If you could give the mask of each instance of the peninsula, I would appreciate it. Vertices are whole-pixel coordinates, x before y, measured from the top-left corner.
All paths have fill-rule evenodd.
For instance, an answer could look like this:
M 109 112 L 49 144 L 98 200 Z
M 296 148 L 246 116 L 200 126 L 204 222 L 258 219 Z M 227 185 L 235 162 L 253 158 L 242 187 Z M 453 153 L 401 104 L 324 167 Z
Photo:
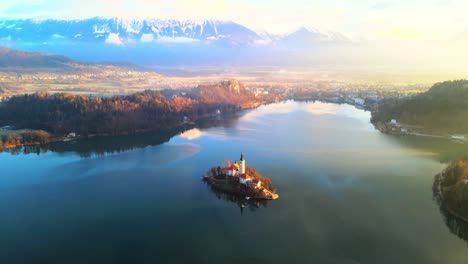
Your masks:
M 252 167 L 247 167 L 244 155 L 245 154 L 241 153 L 240 162 L 239 164 L 236 160 L 233 165 L 228 161 L 225 168 L 220 166 L 211 168 L 203 179 L 208 184 L 213 188 L 220 191 L 238 196 L 247 199 L 274 200 L 279 198 L 279 195 L 275 192 L 270 179 L 261 175 Z
M 468 124 L 465 119 L 468 113 L 468 80 L 455 80 L 438 83 L 426 92 L 411 96 L 400 98 L 389 98 L 379 101 L 373 108 L 371 121 L 377 129 L 384 133 L 393 134 L 430 136 L 434 137 L 449 138 L 459 140 L 465 140 L 465 135 L 468 134 Z
M 23 130 L 32 131 L 40 131 L 41 136 L 45 130 L 51 140 L 32 140 L 33 143 L 45 144 L 63 139 L 67 140 L 97 136 L 108 136 L 131 135 L 149 132 L 164 132 L 177 129 L 204 119 L 223 114 L 231 114 L 244 109 L 252 108 L 269 101 L 263 98 L 256 97 L 254 93 L 236 80 L 232 79 L 210 84 L 203 85 L 187 90 L 167 90 L 159 91 L 149 90 L 127 95 L 117 95 L 109 97 L 96 97 L 64 93 L 39 93 L 14 96 L 0 103 L 0 139 L 1 143 L 0 148 L 17 147 L 30 144 L 29 134 L 25 136 L 17 131 Z

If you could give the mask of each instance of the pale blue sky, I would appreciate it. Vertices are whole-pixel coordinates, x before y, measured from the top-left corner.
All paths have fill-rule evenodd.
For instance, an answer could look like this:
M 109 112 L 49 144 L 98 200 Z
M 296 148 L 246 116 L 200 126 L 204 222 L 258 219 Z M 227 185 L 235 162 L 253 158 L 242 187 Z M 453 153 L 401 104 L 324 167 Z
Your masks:
M 53 0 L 16 0 L 14 1 L 1 1 L 0 6 L 0 16 L 7 17 L 46 17 L 75 18 L 99 16 L 145 17 L 195 19 L 210 18 L 224 19 L 236 21 L 256 30 L 261 29 L 276 33 L 283 33 L 303 25 L 320 29 L 338 31 L 356 39 L 389 39 L 424 40 L 429 39 L 436 40 L 449 38 L 468 29 L 468 17 L 465 13 L 468 9 L 468 1 L 464 0 L 331 0 L 203 0 L 196 1 L 188 0 L 85 0 L 75 1 Z

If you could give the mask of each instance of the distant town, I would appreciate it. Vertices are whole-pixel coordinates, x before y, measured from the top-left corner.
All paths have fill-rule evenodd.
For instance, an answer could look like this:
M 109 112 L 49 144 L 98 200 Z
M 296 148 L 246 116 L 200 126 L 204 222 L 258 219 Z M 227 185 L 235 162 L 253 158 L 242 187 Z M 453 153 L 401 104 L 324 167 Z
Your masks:
M 95 96 L 107 96 L 129 94 L 146 90 L 185 89 L 196 87 L 203 84 L 218 82 L 225 78 L 217 76 L 210 76 L 182 77 L 166 76 L 150 71 L 123 70 L 112 66 L 108 66 L 92 72 L 70 73 L 53 72 L 25 73 L 17 73 L 13 71 L 0 71 L 0 102 L 16 94 L 33 93 L 37 92 L 60 93 L 65 92 Z M 234 78 L 242 82 L 246 88 L 259 97 L 266 96 L 280 99 L 315 100 L 337 103 L 346 103 L 364 107 L 368 102 L 374 102 L 386 97 L 400 97 L 420 93 L 426 91 L 432 85 L 408 83 L 395 84 L 377 83 L 361 81 L 331 80 L 285 76 L 268 78 L 262 77 L 235 76 Z

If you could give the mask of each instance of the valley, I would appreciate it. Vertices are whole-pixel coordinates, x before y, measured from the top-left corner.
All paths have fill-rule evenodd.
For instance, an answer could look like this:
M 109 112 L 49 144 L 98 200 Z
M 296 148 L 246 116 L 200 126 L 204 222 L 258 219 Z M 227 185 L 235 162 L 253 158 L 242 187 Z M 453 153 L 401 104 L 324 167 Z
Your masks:
M 92 0 L 70 1 L 46 0 L 17 0 L 0 2 L 0 264 L 66 264 L 243 263 L 396 264 L 467 264 L 468 255 L 468 28 L 468 0 L 403 0 L 328 1 L 282 0 Z

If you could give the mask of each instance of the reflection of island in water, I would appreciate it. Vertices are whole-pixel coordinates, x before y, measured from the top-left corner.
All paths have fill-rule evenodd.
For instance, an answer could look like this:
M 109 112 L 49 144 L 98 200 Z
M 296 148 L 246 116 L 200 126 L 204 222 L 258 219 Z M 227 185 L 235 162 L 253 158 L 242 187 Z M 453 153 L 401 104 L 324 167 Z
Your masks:
M 442 172 L 435 176 L 433 187 L 433 196 L 439 206 L 440 210 L 444 217 L 445 222 L 451 231 L 462 239 L 468 242 L 468 158 L 463 158 L 453 162 Z
M 247 207 L 253 211 L 260 207 L 262 205 L 266 207 L 266 201 L 278 199 L 279 195 L 275 191 L 270 179 L 260 174 L 252 167 L 246 166 L 246 161 L 243 153 L 241 153 L 240 162 L 235 161 L 232 165 L 229 160 L 225 167 L 212 167 L 202 179 L 216 195 L 220 199 L 235 203 L 239 206 L 242 214 L 245 207 Z
M 222 200 L 236 204 L 240 208 L 240 212 L 242 215 L 245 208 L 246 210 L 246 208 L 251 211 L 255 211 L 260 208 L 262 207 L 266 208 L 268 203 L 268 200 L 249 199 L 242 198 L 236 195 L 231 194 L 220 191 L 209 184 L 207 184 L 207 186 L 215 195 L 218 199 Z
M 445 222 L 451 232 L 468 243 L 468 158 L 460 158 L 468 155 L 468 144 L 443 138 L 437 138 L 410 136 L 388 136 L 388 139 L 401 145 L 407 148 L 413 149 L 429 155 L 433 155 L 434 159 L 444 163 L 450 163 L 445 170 L 435 176 L 433 186 L 433 196 L 439 207 Z
M 143 148 L 149 146 L 156 146 L 168 142 L 172 137 L 195 127 L 202 129 L 205 128 L 221 126 L 230 126 L 237 121 L 241 113 L 221 116 L 217 116 L 200 120 L 195 124 L 187 124 L 178 128 L 165 131 L 155 132 L 151 132 L 133 135 L 105 137 L 101 137 L 85 138 L 73 141 L 56 143 L 40 146 L 26 146 L 17 148 L 0 150 L 4 152 L 8 152 L 12 154 L 43 154 L 49 151 L 60 153 L 75 152 L 84 157 L 88 157 L 94 155 L 100 155 L 124 152 L 131 150 Z
M 444 220 L 446 224 L 452 233 L 456 235 L 463 240 L 468 243 L 468 222 L 465 221 L 451 214 L 442 207 L 440 207 L 440 210 L 444 217 Z

